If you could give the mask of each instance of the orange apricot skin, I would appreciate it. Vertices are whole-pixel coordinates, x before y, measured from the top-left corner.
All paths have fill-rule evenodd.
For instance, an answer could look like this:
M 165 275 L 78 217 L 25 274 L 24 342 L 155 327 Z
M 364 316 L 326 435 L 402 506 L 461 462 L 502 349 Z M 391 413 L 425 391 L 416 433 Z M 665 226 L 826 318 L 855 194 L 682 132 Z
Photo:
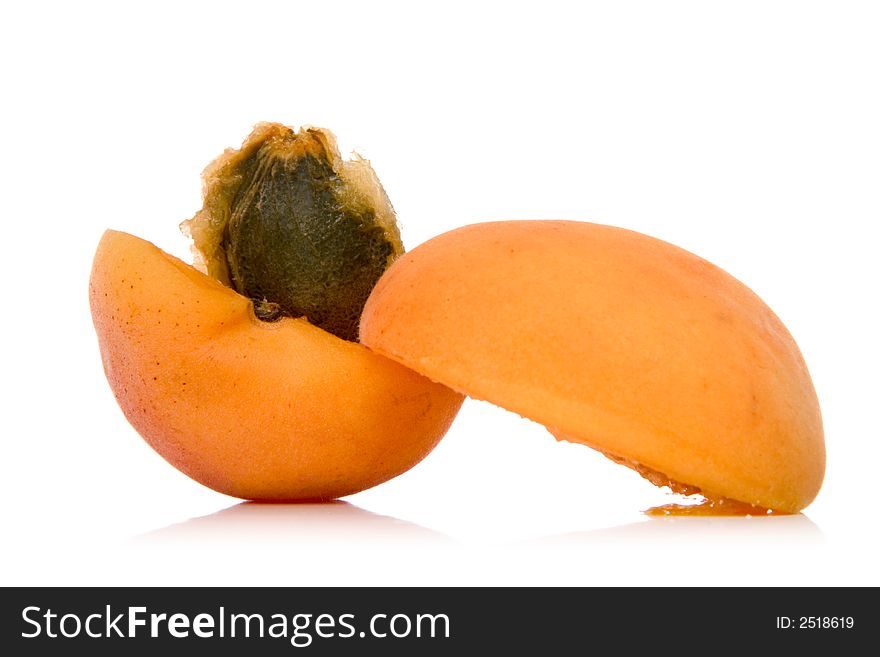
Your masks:
M 251 301 L 143 240 L 121 232 L 106 231 L 97 249 L 90 280 L 90 304 L 106 376 L 119 404 L 130 423 L 160 455 L 191 478 L 221 493 L 250 500 L 329 500 L 371 487 L 406 471 L 427 455 L 447 430 L 463 400 L 462 396 L 356 344 L 339 339 L 299 318 L 266 323 L 254 318 Z
M 806 507 L 816 495 L 824 477 L 825 453 L 821 415 L 813 384 L 797 345 L 779 319 L 752 291 L 721 269 L 678 247 L 632 231 L 589 223 L 564 221 L 509 221 L 470 225 L 436 237 L 406 254 L 386 271 L 372 293 L 361 317 L 360 342 L 432 379 L 479 399 L 487 400 L 547 426 L 557 438 L 586 444 L 635 467 L 648 468 L 713 495 L 791 513 Z

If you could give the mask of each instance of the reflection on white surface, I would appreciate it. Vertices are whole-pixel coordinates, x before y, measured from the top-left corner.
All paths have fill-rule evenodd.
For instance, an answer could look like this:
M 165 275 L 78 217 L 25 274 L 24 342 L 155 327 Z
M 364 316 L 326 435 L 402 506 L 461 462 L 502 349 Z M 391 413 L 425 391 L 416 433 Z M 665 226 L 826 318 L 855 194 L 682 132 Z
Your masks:
M 803 564 L 820 557 L 827 548 L 821 530 L 805 515 L 758 517 L 643 517 L 640 521 L 597 529 L 595 516 L 580 518 L 582 524 L 569 524 L 572 530 L 526 535 L 529 518 L 519 536 L 511 536 L 512 527 L 505 521 L 480 536 L 467 532 L 445 534 L 344 502 L 323 504 L 265 504 L 243 503 L 133 537 L 118 553 L 92 554 L 88 561 L 78 558 L 78 570 L 69 572 L 68 579 L 89 562 L 91 580 L 114 581 L 122 576 L 132 585 L 324 586 L 338 584 L 375 586 L 518 585 L 588 585 L 611 586 L 630 583 L 669 585 L 792 584 L 829 581 L 829 571 L 811 572 L 807 581 Z M 488 522 L 498 509 L 488 504 L 481 514 Z
M 128 543 L 130 547 L 140 547 L 163 545 L 224 546 L 248 544 L 270 546 L 294 544 L 306 547 L 344 545 L 356 540 L 360 545 L 380 542 L 441 544 L 451 542 L 447 536 L 412 523 L 371 512 L 343 501 L 325 503 L 295 504 L 243 502 L 206 516 L 198 517 L 137 536 Z
M 354 542 L 363 547 L 419 543 L 426 546 L 447 547 L 459 544 L 443 533 L 392 517 L 375 513 L 343 501 L 313 504 L 281 504 L 242 502 L 209 515 L 194 518 L 134 537 L 127 544 L 131 547 L 184 546 L 241 547 L 246 545 L 269 547 L 289 546 L 330 548 L 348 546 Z M 697 544 L 717 543 L 732 544 L 796 543 L 805 544 L 822 544 L 824 537 L 819 527 L 803 514 L 777 516 L 677 516 L 659 517 L 646 515 L 642 521 L 615 526 L 552 534 L 523 541 L 488 541 L 499 547 L 503 544 L 540 547 L 610 543 Z
M 528 546 L 534 546 L 599 544 L 611 542 L 632 543 L 643 541 L 659 544 L 685 543 L 692 546 L 707 544 L 778 544 L 783 543 L 820 544 L 825 540 L 821 529 L 804 514 L 773 516 L 668 516 L 664 517 L 646 516 L 643 521 L 619 526 L 568 533 L 545 537 L 523 543 Z

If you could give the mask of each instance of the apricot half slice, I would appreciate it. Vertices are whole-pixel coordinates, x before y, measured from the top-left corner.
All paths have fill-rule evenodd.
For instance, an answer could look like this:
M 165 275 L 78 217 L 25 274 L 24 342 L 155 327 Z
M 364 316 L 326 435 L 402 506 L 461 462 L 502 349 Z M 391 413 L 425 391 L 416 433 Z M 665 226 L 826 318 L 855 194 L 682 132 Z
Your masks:
M 220 492 L 245 499 L 282 500 L 331 499 L 356 492 L 396 476 L 420 461 L 444 434 L 461 404 L 462 396 L 354 342 L 346 341 L 310 324 L 306 319 L 285 317 L 270 323 L 255 318 L 252 301 L 145 241 L 125 233 L 107 231 L 98 246 L 90 281 L 90 303 L 107 379 L 127 419 L 155 450 L 188 476 Z
M 436 237 L 401 257 L 384 273 L 368 299 L 360 322 L 361 343 L 428 377 L 478 399 L 487 400 L 547 426 L 557 438 L 592 446 L 657 483 L 784 512 L 796 512 L 811 503 L 821 486 L 825 462 L 824 439 L 819 406 L 806 365 L 792 337 L 774 313 L 745 285 L 701 258 L 662 241 L 627 230 L 588 223 L 560 221 L 513 221 L 470 225 Z

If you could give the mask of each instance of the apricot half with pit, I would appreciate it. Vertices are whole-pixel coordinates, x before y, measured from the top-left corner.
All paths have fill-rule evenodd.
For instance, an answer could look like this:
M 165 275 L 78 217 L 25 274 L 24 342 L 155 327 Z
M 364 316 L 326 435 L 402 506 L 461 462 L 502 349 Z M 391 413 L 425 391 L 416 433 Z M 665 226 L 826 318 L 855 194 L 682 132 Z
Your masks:
M 191 478 L 225 494 L 256 500 L 331 499 L 360 491 L 400 474 L 422 459 L 448 429 L 464 397 L 352 341 L 362 306 L 373 284 L 402 248 L 390 204 L 366 161 L 341 162 L 330 133 L 314 129 L 297 132 L 276 124 L 260 124 L 241 149 L 227 152 L 205 171 L 205 207 L 187 224 L 194 237 L 203 273 L 141 239 L 122 232 L 106 231 L 96 251 L 90 281 L 90 304 L 106 376 L 127 419 L 156 451 Z
M 819 406 L 807 367 L 791 335 L 772 311 L 742 283 L 709 262 L 665 242 L 627 230 L 578 221 L 511 221 L 470 225 L 431 239 L 397 260 L 382 276 L 365 305 L 360 326 L 361 343 L 409 368 L 475 398 L 487 400 L 547 426 L 557 438 L 588 445 L 633 468 L 657 484 L 782 512 L 795 512 L 810 504 L 821 486 L 825 463 L 824 439 Z

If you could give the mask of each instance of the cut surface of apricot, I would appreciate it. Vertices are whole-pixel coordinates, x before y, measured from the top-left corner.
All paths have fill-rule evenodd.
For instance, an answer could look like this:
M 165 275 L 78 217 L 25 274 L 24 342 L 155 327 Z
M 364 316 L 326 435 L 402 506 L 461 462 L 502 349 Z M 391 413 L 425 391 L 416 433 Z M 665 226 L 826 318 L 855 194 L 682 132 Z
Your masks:
M 422 374 L 477 399 L 487 400 L 547 426 L 557 438 L 585 444 L 637 469 L 654 472 L 709 496 L 794 513 L 812 502 L 821 485 L 826 464 L 820 410 L 809 373 L 794 340 L 775 314 L 747 287 L 721 269 L 680 248 L 636 232 L 583 222 L 557 221 L 505 221 L 471 225 L 438 236 L 401 257 L 385 272 L 366 303 L 360 325 L 360 342 Z
M 360 345 L 336 337 L 300 319 L 284 318 L 272 323 L 256 319 L 250 300 L 145 241 L 122 232 L 106 231 L 98 247 L 90 279 L 90 303 L 106 376 L 126 418 L 153 448 L 177 468 L 208 487 L 235 497 L 258 500 L 332 499 L 359 491 L 403 473 L 423 458 L 447 430 L 463 399 L 460 395 Z

